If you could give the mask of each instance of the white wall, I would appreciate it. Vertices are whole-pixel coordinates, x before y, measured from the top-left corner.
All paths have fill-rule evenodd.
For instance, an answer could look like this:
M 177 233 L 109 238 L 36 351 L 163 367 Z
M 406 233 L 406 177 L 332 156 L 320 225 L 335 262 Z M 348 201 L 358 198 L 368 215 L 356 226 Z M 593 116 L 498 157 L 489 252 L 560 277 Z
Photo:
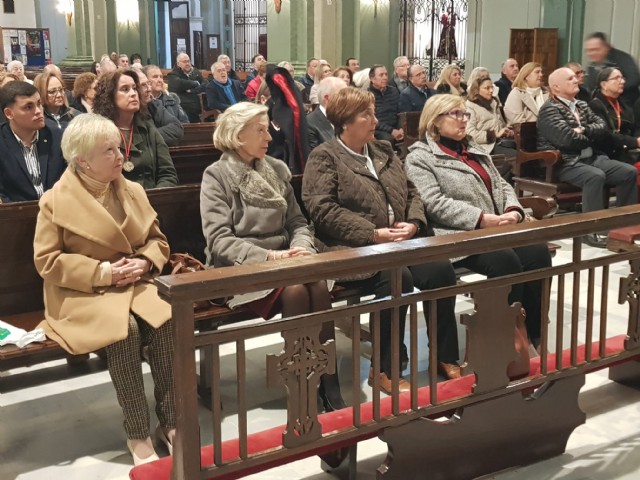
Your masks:
M 37 27 L 36 22 L 36 17 L 34 4 L 34 0 L 17 0 L 14 2 L 15 6 L 15 14 L 10 14 L 0 13 L 0 27 L 21 28 L 33 28 Z M 0 10 L 3 10 L 0 5 Z
M 612 44 L 617 48 L 631 54 L 636 60 L 640 60 L 640 32 L 637 27 L 640 23 L 640 2 L 633 0 L 586 0 L 584 27 L 585 36 L 594 31 L 601 31 L 607 34 Z M 586 63 L 586 58 L 582 58 Z
M 468 61 L 466 67 L 466 71 L 470 72 L 472 68 L 483 66 L 493 73 L 499 73 L 503 62 L 507 58 L 509 51 L 510 28 L 533 28 L 542 26 L 542 0 L 469 0 L 468 45 Z

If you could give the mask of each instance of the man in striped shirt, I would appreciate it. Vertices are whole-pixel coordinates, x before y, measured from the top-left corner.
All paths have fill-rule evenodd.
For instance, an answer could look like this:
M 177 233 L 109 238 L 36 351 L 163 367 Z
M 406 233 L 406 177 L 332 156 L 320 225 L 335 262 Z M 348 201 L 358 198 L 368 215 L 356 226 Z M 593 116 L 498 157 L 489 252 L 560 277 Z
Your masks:
M 44 116 L 39 93 L 36 88 L 25 82 L 15 81 L 0 89 L 0 106 L 8 121 L 0 126 L 0 201 L 5 202 L 36 200 L 58 180 L 67 166 L 60 148 L 61 133 L 45 126 Z

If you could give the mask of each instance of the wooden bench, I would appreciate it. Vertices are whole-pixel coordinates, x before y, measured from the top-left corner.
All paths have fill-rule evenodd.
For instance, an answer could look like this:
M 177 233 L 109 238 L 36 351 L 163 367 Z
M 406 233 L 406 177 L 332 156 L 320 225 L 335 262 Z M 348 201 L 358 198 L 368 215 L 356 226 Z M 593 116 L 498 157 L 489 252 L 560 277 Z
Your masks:
M 561 153 L 557 150 L 550 150 L 538 151 L 537 146 L 537 127 L 536 122 L 526 122 L 519 124 L 514 124 L 515 139 L 517 150 L 517 155 L 514 168 L 514 174 L 515 190 L 520 198 L 524 192 L 545 198 L 553 199 L 560 207 L 566 210 L 576 210 L 582 199 L 580 188 L 564 182 L 556 182 L 553 178 L 553 169 L 561 160 Z M 609 196 L 613 193 L 613 189 L 606 189 L 602 192 L 606 200 L 604 205 L 608 205 Z
M 208 144 L 192 145 L 185 145 L 169 147 L 169 151 L 178 176 L 179 184 L 187 184 L 200 183 L 205 169 L 211 164 L 220 158 L 222 152 L 216 149 L 212 142 Z
M 39 205 L 34 201 L 4 204 L 0 204 L 0 223 L 6 230 L 4 237 L 4 246 L 0 254 L 0 319 L 12 325 L 30 331 L 44 319 L 44 307 L 42 295 L 42 280 L 35 269 L 33 261 L 33 240 Z M 200 213 L 200 183 L 169 188 L 156 189 L 147 191 L 148 198 L 158 215 L 161 230 L 167 237 L 172 252 L 187 252 L 204 262 L 205 240 L 202 231 Z M 31 344 L 21 349 L 14 346 L 0 347 L 0 371 L 37 364 L 51 360 L 70 357 L 56 342 L 48 339 L 44 342 Z M 206 309 L 196 310 L 195 315 L 200 330 L 205 331 L 215 330 L 219 326 L 255 318 L 255 314 L 246 308 L 230 309 L 225 306 L 212 305 Z M 359 299 L 363 292 L 356 289 L 336 288 L 333 296 L 334 302 Z M 292 183 L 296 196 L 300 202 L 302 176 L 293 176 Z M 208 368 L 206 359 L 203 363 L 203 369 Z
M 213 145 L 213 134 L 215 127 L 215 122 L 204 122 L 202 123 L 184 124 L 184 136 L 177 146 Z
M 510 226 L 488 236 L 481 230 L 409 242 L 382 249 L 375 246 L 317 255 L 302 262 L 272 262 L 156 279 L 160 295 L 172 303 L 175 327 L 175 387 L 181 393 L 177 406 L 177 433 L 174 443 L 174 456 L 132 469 L 131 480 L 211 478 L 235 479 L 311 455 L 324 455 L 377 435 L 389 445 L 390 454 L 378 472 L 381 479 L 416 478 L 416 471 L 426 471 L 435 478 L 473 478 L 519 465 L 525 465 L 561 454 L 572 431 L 586 420 L 577 400 L 586 374 L 608 367 L 615 381 L 636 382 L 640 379 L 640 324 L 637 317 L 640 304 L 633 281 L 620 282 L 620 297 L 628 303 L 628 324 L 610 332 L 605 315 L 594 321 L 594 307 L 606 310 L 607 288 L 593 285 L 594 270 L 609 272 L 609 265 L 632 261 L 634 276 L 640 275 L 640 250 L 584 260 L 580 256 L 581 237 L 592 231 L 640 224 L 640 211 L 632 206 L 615 209 Z M 573 261 L 547 269 L 432 291 L 402 295 L 398 290 L 387 298 L 310 315 L 195 335 L 188 305 L 211 294 L 218 296 L 338 276 L 388 268 L 395 276 L 405 266 L 483 251 L 521 246 L 568 237 L 574 238 Z M 342 392 L 351 407 L 319 416 L 309 399 L 317 386 L 320 367 L 334 362 L 335 345 L 319 345 L 317 327 L 334 316 L 347 316 L 357 325 L 360 315 L 394 307 L 394 322 L 398 320 L 397 306 L 409 304 L 408 325 L 411 391 L 382 398 L 374 380 L 371 401 L 362 401 L 359 338 L 352 338 L 352 388 Z M 418 302 L 471 292 L 475 303 L 472 313 L 460 319 L 467 330 L 467 354 L 462 378 L 436 383 L 437 346 L 430 337 L 428 380 L 430 387 L 418 387 L 419 330 L 415 309 Z M 511 283 L 534 280 L 563 282 L 566 276 L 573 276 L 572 294 L 558 293 L 559 305 L 551 322 L 542 322 L 541 357 L 532 360 L 528 377 L 512 382 L 506 376 L 507 364 L 513 360 L 513 324 L 518 306 L 506 305 Z M 248 397 L 246 343 L 250 339 L 280 332 L 286 343 L 279 354 L 267 354 L 265 375 L 269 386 L 286 385 L 287 424 L 261 431 L 252 430 L 247 413 Z M 195 381 L 195 348 L 211 349 L 218 364 L 222 345 L 235 346 L 235 372 L 223 372 L 237 380 L 238 437 L 223 440 L 219 407 L 221 371 L 213 369 L 212 414 L 200 422 L 193 385 Z M 205 426 L 213 429 L 213 445 L 200 448 L 201 430 Z M 580 297 L 580 274 L 589 276 L 589 295 Z M 399 365 L 398 348 L 392 352 L 392 365 Z M 548 308 L 552 301 L 548 292 L 541 302 Z M 348 469 L 354 479 L 355 465 L 351 456 Z M 537 448 L 521 448 L 533 439 Z M 568 309 L 572 322 L 563 320 Z M 373 336 L 380 335 L 374 321 Z M 550 332 L 556 333 L 555 343 L 550 340 Z M 336 466 L 342 457 L 335 453 Z M 374 341 L 374 369 L 377 355 Z M 554 345 L 557 356 L 549 351 Z

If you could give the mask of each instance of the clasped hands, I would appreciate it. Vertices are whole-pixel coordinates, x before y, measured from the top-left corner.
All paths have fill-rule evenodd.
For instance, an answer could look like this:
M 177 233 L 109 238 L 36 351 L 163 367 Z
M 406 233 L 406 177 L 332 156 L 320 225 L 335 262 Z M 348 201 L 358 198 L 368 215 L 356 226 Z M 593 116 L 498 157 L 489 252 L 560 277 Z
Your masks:
M 380 228 L 375 230 L 373 242 L 376 243 L 384 243 L 401 241 L 413 238 L 417 232 L 417 227 L 414 223 L 406 222 L 395 222 L 391 228 Z
M 267 259 L 270 260 L 276 260 L 289 258 L 303 256 L 309 256 L 313 254 L 302 247 L 293 247 L 287 250 L 273 250 L 269 252 Z
M 480 224 L 480 228 L 487 228 L 491 227 L 507 225 L 516 224 L 520 221 L 520 214 L 516 211 L 511 211 L 500 215 L 490 214 L 485 213 L 482 219 Z
M 147 259 L 138 257 L 130 258 L 123 258 L 111 264 L 112 285 L 119 286 L 125 286 L 134 283 L 140 279 L 142 275 L 146 273 L 150 270 L 151 264 Z

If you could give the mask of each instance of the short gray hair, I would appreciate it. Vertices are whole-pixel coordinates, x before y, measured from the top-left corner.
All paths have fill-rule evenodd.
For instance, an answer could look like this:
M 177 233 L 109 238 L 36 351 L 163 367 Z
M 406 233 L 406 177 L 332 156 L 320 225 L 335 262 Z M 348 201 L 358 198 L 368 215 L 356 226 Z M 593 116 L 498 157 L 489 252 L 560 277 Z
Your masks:
M 230 60 L 230 57 L 228 55 L 224 54 L 220 54 L 217 58 L 217 62 L 221 62 L 221 61 L 226 59 Z
M 319 84 L 318 89 L 318 98 L 321 106 L 326 106 L 327 101 L 324 100 L 325 96 L 330 97 L 342 88 L 346 88 L 347 86 L 343 80 L 337 77 L 332 76 L 323 79 Z
M 240 102 L 226 109 L 216 120 L 216 126 L 213 136 L 213 140 L 215 147 L 223 152 L 235 151 L 242 147 L 242 143 L 239 141 L 238 137 L 249 121 L 258 116 L 267 115 L 268 109 L 265 105 L 247 102 Z
M 277 66 L 280 67 L 284 68 L 289 71 L 289 72 L 292 76 L 293 77 L 295 73 L 295 69 L 293 65 L 290 62 L 286 61 L 282 61 L 278 63 Z
M 13 60 L 9 62 L 6 67 L 7 71 L 11 72 L 11 69 L 12 71 L 14 67 L 19 67 L 24 73 L 24 64 L 18 60 Z
M 399 56 L 394 59 L 393 64 L 394 70 L 399 65 L 401 61 L 406 60 L 408 61 L 408 57 L 406 56 Z
M 70 168 L 75 171 L 77 168 L 77 162 L 78 158 L 85 158 L 92 154 L 94 149 L 99 142 L 112 139 L 120 139 L 120 134 L 118 129 L 112 121 L 98 114 L 90 113 L 75 116 L 67 126 L 62 136 L 61 147 L 62 153 Z

